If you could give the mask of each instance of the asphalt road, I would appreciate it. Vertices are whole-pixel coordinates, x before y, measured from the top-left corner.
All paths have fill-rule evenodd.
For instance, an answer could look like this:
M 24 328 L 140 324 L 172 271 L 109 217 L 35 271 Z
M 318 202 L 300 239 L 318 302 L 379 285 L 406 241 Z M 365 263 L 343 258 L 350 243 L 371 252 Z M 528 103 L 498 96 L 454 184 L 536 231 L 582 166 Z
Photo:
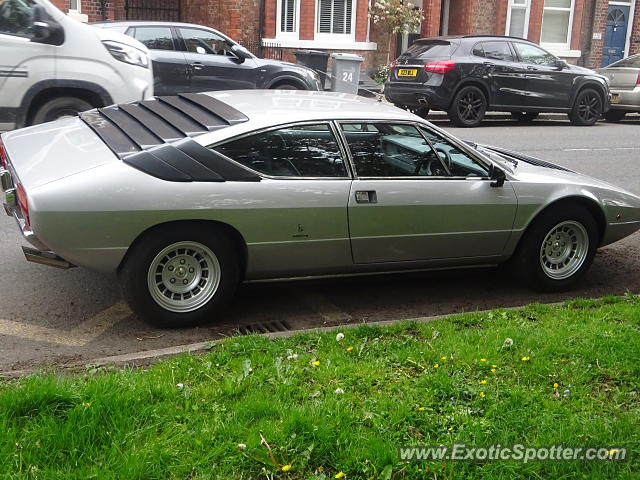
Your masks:
M 116 277 L 99 275 L 79 269 L 64 271 L 28 263 L 23 258 L 19 247 L 23 242 L 12 220 L 4 215 L 0 218 L 0 372 L 37 366 L 66 364 L 106 356 L 209 340 L 233 334 L 242 326 L 281 321 L 292 329 L 368 321 L 410 318 L 504 306 L 515 306 L 533 302 L 554 302 L 569 298 L 640 291 L 640 234 L 600 250 L 589 274 L 573 292 L 562 294 L 535 294 L 516 284 L 497 270 L 468 270 L 291 283 L 292 282 L 244 285 L 223 322 L 203 328 L 170 331 L 151 328 L 133 316 L 121 301 Z M 600 123 L 593 127 L 573 127 L 561 116 L 540 120 L 529 126 L 519 125 L 509 120 L 493 120 L 476 129 L 455 129 L 445 120 L 435 119 L 435 123 L 462 138 L 521 151 L 618 184 L 640 194 L 640 115 L 618 125 Z

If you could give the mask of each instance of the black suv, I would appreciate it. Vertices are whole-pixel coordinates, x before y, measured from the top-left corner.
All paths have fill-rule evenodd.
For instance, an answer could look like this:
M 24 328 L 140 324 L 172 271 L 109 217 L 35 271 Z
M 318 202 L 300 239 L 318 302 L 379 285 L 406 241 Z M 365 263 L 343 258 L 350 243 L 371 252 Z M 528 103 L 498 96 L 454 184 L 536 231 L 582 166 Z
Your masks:
M 566 112 L 574 125 L 593 125 L 610 107 L 610 95 L 606 78 L 591 70 L 568 64 L 529 41 L 519 38 L 499 36 L 451 36 L 418 40 L 392 64 L 384 90 L 386 98 L 397 106 L 409 109 L 422 116 L 426 116 L 430 109 L 446 111 L 451 121 L 460 127 L 475 127 L 482 121 L 486 111 L 507 111 L 520 121 L 532 121 L 541 112 Z
M 96 27 L 113 30 L 132 36 L 149 48 L 154 72 L 154 95 L 171 95 L 176 93 L 236 89 L 270 88 L 316 90 L 321 89 L 319 76 L 312 70 L 303 66 L 281 61 L 258 58 L 236 42 L 216 30 L 203 26 L 184 23 L 140 21 L 128 21 L 124 22 L 109 22 L 92 24 Z

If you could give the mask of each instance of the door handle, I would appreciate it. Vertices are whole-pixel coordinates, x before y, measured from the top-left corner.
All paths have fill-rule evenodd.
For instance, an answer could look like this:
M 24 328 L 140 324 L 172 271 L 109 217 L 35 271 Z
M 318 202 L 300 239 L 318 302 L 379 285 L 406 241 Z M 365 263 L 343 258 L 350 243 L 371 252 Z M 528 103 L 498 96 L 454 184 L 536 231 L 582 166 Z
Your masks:
M 484 62 L 483 65 L 489 69 L 491 69 L 495 68 L 495 64 L 494 64 L 491 62 Z
M 376 191 L 356 191 L 355 193 L 355 197 L 356 203 L 377 203 L 377 196 Z
M 203 64 L 199 62 L 194 62 L 196 63 L 192 63 L 191 66 L 193 70 L 200 70 L 204 68 L 204 66 Z
M 527 70 L 532 71 L 537 71 L 538 69 L 536 67 L 532 66 L 527 66 L 527 68 L 526 66 Z

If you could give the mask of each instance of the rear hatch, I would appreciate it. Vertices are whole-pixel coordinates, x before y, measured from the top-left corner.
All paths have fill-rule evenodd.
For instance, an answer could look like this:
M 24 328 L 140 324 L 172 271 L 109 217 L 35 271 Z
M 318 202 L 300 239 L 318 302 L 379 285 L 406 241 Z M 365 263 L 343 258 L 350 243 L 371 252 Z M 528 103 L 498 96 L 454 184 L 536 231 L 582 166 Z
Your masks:
M 640 84 L 640 55 L 635 55 L 637 56 L 627 58 L 617 62 L 605 68 L 597 70 L 598 72 L 608 78 L 611 89 L 620 90 L 633 90 L 636 86 Z
M 420 39 L 410 46 L 392 65 L 389 75 L 389 80 L 393 82 L 412 83 L 425 83 L 435 74 L 442 74 L 447 72 L 446 61 L 450 60 L 453 54 L 459 45 L 459 42 L 450 40 L 440 39 Z

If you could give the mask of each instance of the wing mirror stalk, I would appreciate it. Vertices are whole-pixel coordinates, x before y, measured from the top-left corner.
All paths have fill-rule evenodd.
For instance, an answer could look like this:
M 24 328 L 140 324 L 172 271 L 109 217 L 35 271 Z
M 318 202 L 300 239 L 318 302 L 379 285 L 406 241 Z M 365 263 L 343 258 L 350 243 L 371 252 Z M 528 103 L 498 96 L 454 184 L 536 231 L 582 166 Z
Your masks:
M 492 165 L 489 172 L 490 180 L 492 180 L 490 184 L 491 187 L 502 187 L 504 184 L 506 179 L 506 175 L 504 171 L 494 165 Z
M 31 27 L 32 32 L 31 41 L 35 43 L 40 43 L 54 45 L 62 45 L 64 42 L 64 30 L 62 26 L 51 17 L 43 6 L 39 5 L 35 5 L 33 9 L 33 19 Z
M 237 59 L 236 61 L 239 63 L 243 63 L 246 59 L 251 58 L 251 54 L 245 48 L 238 44 L 234 44 L 231 49 L 232 52 L 236 55 Z

